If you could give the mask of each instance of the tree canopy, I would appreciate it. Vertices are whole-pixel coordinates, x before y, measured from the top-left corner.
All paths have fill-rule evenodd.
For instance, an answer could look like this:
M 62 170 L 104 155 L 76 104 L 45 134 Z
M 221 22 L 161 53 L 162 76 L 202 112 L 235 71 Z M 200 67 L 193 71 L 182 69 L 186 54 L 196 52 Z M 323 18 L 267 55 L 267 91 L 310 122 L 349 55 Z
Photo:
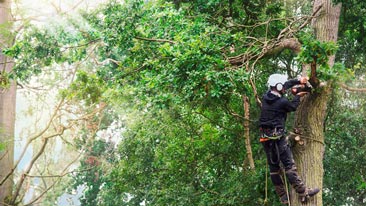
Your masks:
M 315 54 L 320 66 L 318 78 L 322 81 L 336 81 L 357 87 L 363 87 L 364 56 L 361 49 L 364 43 L 364 24 L 359 14 L 366 8 L 364 2 L 344 3 L 339 33 L 340 41 L 336 44 L 316 40 L 309 26 L 312 19 L 316 17 L 316 11 L 312 13 L 310 2 L 286 1 L 219 1 L 215 0 L 173 1 L 141 1 L 137 0 L 121 1 L 113 0 L 91 12 L 83 12 L 80 19 L 65 17 L 64 23 L 40 28 L 33 26 L 26 27 L 13 46 L 3 52 L 14 58 L 16 63 L 12 72 L 3 76 L 7 78 L 15 78 L 21 83 L 27 83 L 36 75 L 43 74 L 55 65 L 75 68 L 76 75 L 69 87 L 59 90 L 59 97 L 72 106 L 78 105 L 84 109 L 100 109 L 100 113 L 94 113 L 74 140 L 74 148 L 84 152 L 77 174 L 71 176 L 70 188 L 84 187 L 82 205 L 240 205 L 274 205 L 279 205 L 273 189 L 266 186 L 266 164 L 263 152 L 258 141 L 257 118 L 259 111 L 259 97 L 267 89 L 266 80 L 270 73 L 287 73 L 291 79 L 301 74 L 302 64 L 311 63 Z M 341 90 L 340 84 L 335 84 L 325 128 L 326 139 L 325 176 L 325 205 L 340 205 L 349 202 L 360 206 L 364 200 L 365 179 L 362 166 L 363 152 L 357 149 L 365 146 L 363 135 L 364 98 Z M 97 131 L 107 128 L 118 121 L 124 130 L 120 142 L 116 147 L 106 139 L 99 139 Z M 255 168 L 251 167 L 245 140 L 248 129 L 250 134 L 251 145 Z M 338 64 L 331 68 L 326 64 L 328 56 L 336 52 Z M 244 104 L 247 97 L 249 105 Z

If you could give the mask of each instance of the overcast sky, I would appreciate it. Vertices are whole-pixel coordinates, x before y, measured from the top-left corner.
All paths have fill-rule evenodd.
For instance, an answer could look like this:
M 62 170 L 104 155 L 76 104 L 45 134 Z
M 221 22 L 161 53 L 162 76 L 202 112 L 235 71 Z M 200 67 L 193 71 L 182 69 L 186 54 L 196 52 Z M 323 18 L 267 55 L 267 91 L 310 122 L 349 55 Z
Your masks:
M 36 21 L 40 21 L 49 20 L 49 19 L 57 16 L 57 14 L 64 13 L 72 14 L 76 12 L 81 9 L 84 10 L 89 10 L 97 7 L 101 3 L 106 3 L 108 0 L 13 0 L 15 3 L 13 7 L 13 13 L 21 16 L 26 18 L 30 18 Z

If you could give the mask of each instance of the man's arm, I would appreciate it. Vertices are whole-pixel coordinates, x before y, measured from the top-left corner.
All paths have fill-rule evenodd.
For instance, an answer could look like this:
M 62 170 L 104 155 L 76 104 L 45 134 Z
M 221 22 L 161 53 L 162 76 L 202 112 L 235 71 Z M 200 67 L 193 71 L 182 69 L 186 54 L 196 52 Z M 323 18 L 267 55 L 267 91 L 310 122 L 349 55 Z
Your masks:
M 284 102 L 283 100 L 283 107 L 286 111 L 287 112 L 292 112 L 296 110 L 300 103 L 300 97 L 299 95 L 295 95 L 293 99 L 291 101 L 287 100 L 289 99 L 283 98 Z
M 299 84 L 303 84 L 307 83 L 308 79 L 307 77 L 301 77 L 298 79 L 292 79 L 285 82 L 284 86 L 285 90 L 286 90 L 294 86 L 295 85 Z
M 300 80 L 296 79 L 293 79 L 286 81 L 284 85 L 284 89 L 286 90 L 294 86 L 295 85 L 300 84 Z

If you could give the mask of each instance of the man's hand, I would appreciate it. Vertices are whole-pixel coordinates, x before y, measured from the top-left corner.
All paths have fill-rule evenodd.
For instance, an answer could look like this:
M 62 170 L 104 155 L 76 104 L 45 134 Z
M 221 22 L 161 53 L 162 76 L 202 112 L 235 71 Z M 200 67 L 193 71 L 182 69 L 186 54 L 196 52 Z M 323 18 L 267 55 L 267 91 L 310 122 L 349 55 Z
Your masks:
M 295 95 L 302 97 L 310 92 L 300 92 Z
M 306 84 L 308 81 L 308 77 L 300 77 L 299 81 L 300 81 L 301 84 Z

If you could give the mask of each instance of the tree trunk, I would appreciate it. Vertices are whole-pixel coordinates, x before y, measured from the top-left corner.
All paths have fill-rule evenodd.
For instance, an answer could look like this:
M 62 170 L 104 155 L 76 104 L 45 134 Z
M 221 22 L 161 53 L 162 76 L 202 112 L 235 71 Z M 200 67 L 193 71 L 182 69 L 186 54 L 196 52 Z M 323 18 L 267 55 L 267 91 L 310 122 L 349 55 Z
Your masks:
M 246 95 L 242 95 L 244 110 L 244 117 L 245 119 L 243 124 L 244 128 L 245 144 L 247 156 L 247 159 L 249 162 L 250 169 L 254 171 L 255 167 L 252 150 L 251 146 L 250 135 L 249 121 L 250 115 L 250 106 L 249 99 Z M 246 166 L 244 165 L 243 165 L 244 167 Z
M 12 175 L 8 174 L 12 174 L 14 165 L 14 134 L 15 114 L 16 82 L 11 82 L 9 88 L 0 88 L 0 144 L 5 145 L 5 149 L 0 151 L 0 205 L 5 205 L 4 202 L 7 202 L 11 197 L 13 184 Z M 2 47 L 6 46 L 12 43 L 11 31 L 10 10 L 10 1 L 6 0 L 0 0 L 0 23 L 1 27 L 0 31 L 0 51 L 2 50 L 1 46 Z M 7 72 L 11 71 L 12 67 L 12 63 L 10 63 L 9 59 L 0 53 L 0 77 L 3 77 L 4 71 Z
M 293 150 L 294 158 L 298 168 L 299 174 L 307 187 L 317 187 L 322 190 L 323 183 L 323 168 L 324 146 L 324 124 L 328 100 L 331 93 L 331 82 L 327 82 L 327 84 L 317 88 L 317 91 L 303 98 L 302 102 L 296 113 L 294 127 L 299 129 L 302 144 L 296 144 Z M 338 35 L 338 25 L 341 5 L 332 5 L 331 0 L 315 0 L 313 7 L 315 11 L 321 4 L 322 8 L 320 14 L 312 23 L 315 33 L 317 39 L 321 41 L 331 41 L 336 42 Z M 319 192 L 315 197 L 311 198 L 305 203 L 301 203 L 297 195 L 293 189 L 291 192 L 291 205 L 322 206 L 322 191 Z M 334 64 L 334 56 L 331 56 L 328 62 L 331 68 Z

